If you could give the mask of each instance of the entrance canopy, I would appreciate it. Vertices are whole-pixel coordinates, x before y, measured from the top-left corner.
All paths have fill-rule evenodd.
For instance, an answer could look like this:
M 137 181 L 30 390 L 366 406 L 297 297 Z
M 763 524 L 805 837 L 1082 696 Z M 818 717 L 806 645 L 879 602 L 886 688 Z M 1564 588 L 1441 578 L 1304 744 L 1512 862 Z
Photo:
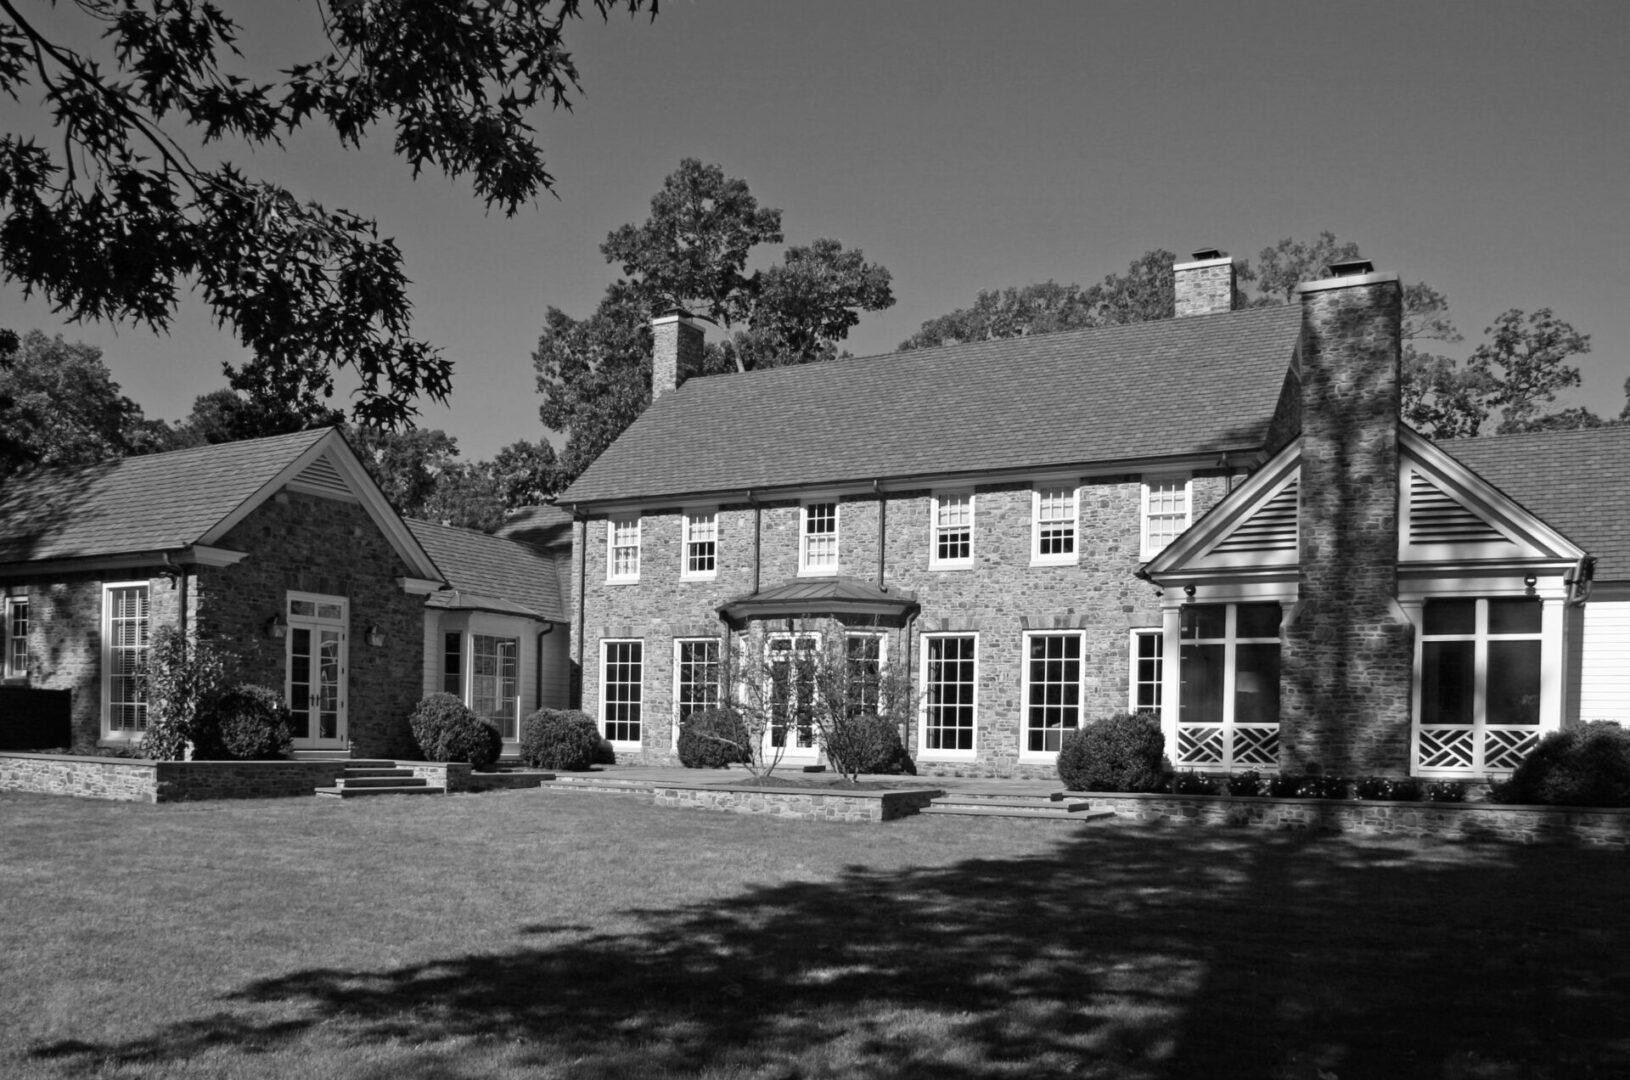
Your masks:
M 740 597 L 718 608 L 721 617 L 736 626 L 755 619 L 848 616 L 866 617 L 886 625 L 901 625 L 920 609 L 914 594 L 907 590 L 879 588 L 873 584 L 844 576 L 808 579 L 796 579 L 760 592 Z

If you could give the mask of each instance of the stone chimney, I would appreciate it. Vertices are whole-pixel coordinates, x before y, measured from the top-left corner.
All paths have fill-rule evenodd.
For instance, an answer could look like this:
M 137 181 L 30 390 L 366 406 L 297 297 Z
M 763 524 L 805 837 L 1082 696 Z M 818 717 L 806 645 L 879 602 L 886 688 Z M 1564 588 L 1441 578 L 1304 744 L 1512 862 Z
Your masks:
M 1297 356 L 1301 393 L 1301 451 L 1298 600 L 1283 622 L 1280 765 L 1287 771 L 1408 775 L 1413 655 L 1412 625 L 1397 602 L 1399 503 L 1399 434 L 1402 298 L 1397 274 L 1375 273 L 1367 260 L 1332 265 L 1332 277 L 1296 287 L 1303 320 Z
M 665 393 L 677 389 L 688 377 L 701 369 L 704 344 L 704 333 L 687 311 L 675 308 L 655 316 L 652 321 L 653 338 L 652 395 L 653 402 Z
M 1235 270 L 1232 257 L 1212 248 L 1203 248 L 1192 252 L 1193 261 L 1174 264 L 1175 316 L 1182 317 L 1232 311 L 1235 279 Z

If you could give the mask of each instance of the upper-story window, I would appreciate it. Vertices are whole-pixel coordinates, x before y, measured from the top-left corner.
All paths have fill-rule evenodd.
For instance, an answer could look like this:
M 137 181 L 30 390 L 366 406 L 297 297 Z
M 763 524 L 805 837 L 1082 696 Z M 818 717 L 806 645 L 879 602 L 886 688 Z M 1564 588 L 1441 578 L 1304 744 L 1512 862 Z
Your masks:
M 634 582 L 640 579 L 640 520 L 638 515 L 624 518 L 612 518 L 608 524 L 608 571 L 607 580 L 613 582 Z
M 718 517 L 716 510 L 690 511 L 683 515 L 683 561 L 680 574 L 683 578 L 698 579 L 710 579 L 716 576 L 717 563 Z
M 801 509 L 800 555 L 799 573 L 815 575 L 835 575 L 838 571 L 838 504 L 834 502 L 806 503 Z
M 1072 484 L 1038 485 L 1033 491 L 1033 533 L 1032 562 L 1039 564 L 1074 564 L 1077 560 L 1077 502 L 1076 489 Z
M 0 628 L 0 638 L 3 642 L 4 653 L 0 658 L 0 675 L 7 679 L 26 679 L 28 671 L 29 600 L 25 597 L 13 597 L 0 602 L 0 616 L 4 616 Z
M 1145 560 L 1159 553 L 1188 528 L 1191 518 L 1191 482 L 1187 476 L 1168 476 L 1164 477 L 1146 477 L 1143 484 L 1141 540 L 1141 554 Z
M 960 569 L 971 568 L 973 563 L 974 497 L 972 493 L 939 493 L 931 499 L 930 569 Z

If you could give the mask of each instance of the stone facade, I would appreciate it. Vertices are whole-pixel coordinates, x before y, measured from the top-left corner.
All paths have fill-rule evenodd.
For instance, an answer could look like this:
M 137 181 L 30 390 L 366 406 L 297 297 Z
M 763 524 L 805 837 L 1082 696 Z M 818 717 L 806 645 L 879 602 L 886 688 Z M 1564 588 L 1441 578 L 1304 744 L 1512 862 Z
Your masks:
M 1077 489 L 1078 557 L 1070 566 L 1032 566 L 1032 484 L 1013 481 L 961 488 L 974 494 L 973 567 L 942 571 L 930 567 L 931 490 L 885 492 L 882 514 L 877 494 L 839 496 L 839 574 L 875 583 L 882 537 L 883 581 L 890 590 L 913 594 L 921 610 L 907 627 L 883 627 L 887 663 L 905 663 L 915 685 L 920 685 L 923 634 L 977 634 L 976 749 L 973 758 L 947 759 L 922 750 L 916 718 L 904 734 L 907 748 L 924 774 L 1053 777 L 1054 755 L 1023 753 L 1025 633 L 1040 630 L 1077 631 L 1083 635 L 1085 721 L 1122 711 L 1129 705 L 1130 629 L 1160 627 L 1161 616 L 1154 588 L 1133 576 L 1141 562 L 1142 476 L 1124 475 L 1082 478 Z M 583 710 L 599 717 L 601 642 L 610 638 L 642 641 L 642 750 L 618 758 L 648 764 L 673 764 L 675 638 L 725 638 L 729 633 L 717 609 L 753 592 L 755 508 L 741 503 L 718 507 L 718 569 L 712 580 L 686 580 L 681 576 L 683 524 L 680 508 L 649 511 L 641 516 L 639 581 L 625 584 L 607 582 L 608 522 L 597 518 L 577 527 L 587 570 L 583 597 Z M 762 591 L 798 578 L 800 503 L 780 500 L 759 506 L 758 583 Z M 1230 477 L 1213 469 L 1192 478 L 1190 518 L 1197 518 L 1227 493 Z
M 1299 355 L 1302 408 L 1298 599 L 1284 626 L 1280 766 L 1286 770 L 1407 775 L 1414 653 L 1412 625 L 1398 604 L 1399 444 L 1401 291 L 1395 275 L 1364 275 L 1301 286 L 1304 323 Z

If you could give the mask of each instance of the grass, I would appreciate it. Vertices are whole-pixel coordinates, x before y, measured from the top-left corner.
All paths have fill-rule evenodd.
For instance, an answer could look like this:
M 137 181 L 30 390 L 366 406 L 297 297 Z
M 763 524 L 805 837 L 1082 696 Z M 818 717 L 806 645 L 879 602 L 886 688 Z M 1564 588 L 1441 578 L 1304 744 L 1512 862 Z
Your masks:
M 461 797 L 136 806 L 0 794 L 0 1076 L 61 1077 L 610 1077 L 1263 1078 L 1572 1078 L 1630 1076 L 1630 864 L 1622 852 L 1344 840 L 1297 835 L 922 817 L 883 826 L 790 823 L 651 807 L 624 797 L 518 791 Z

